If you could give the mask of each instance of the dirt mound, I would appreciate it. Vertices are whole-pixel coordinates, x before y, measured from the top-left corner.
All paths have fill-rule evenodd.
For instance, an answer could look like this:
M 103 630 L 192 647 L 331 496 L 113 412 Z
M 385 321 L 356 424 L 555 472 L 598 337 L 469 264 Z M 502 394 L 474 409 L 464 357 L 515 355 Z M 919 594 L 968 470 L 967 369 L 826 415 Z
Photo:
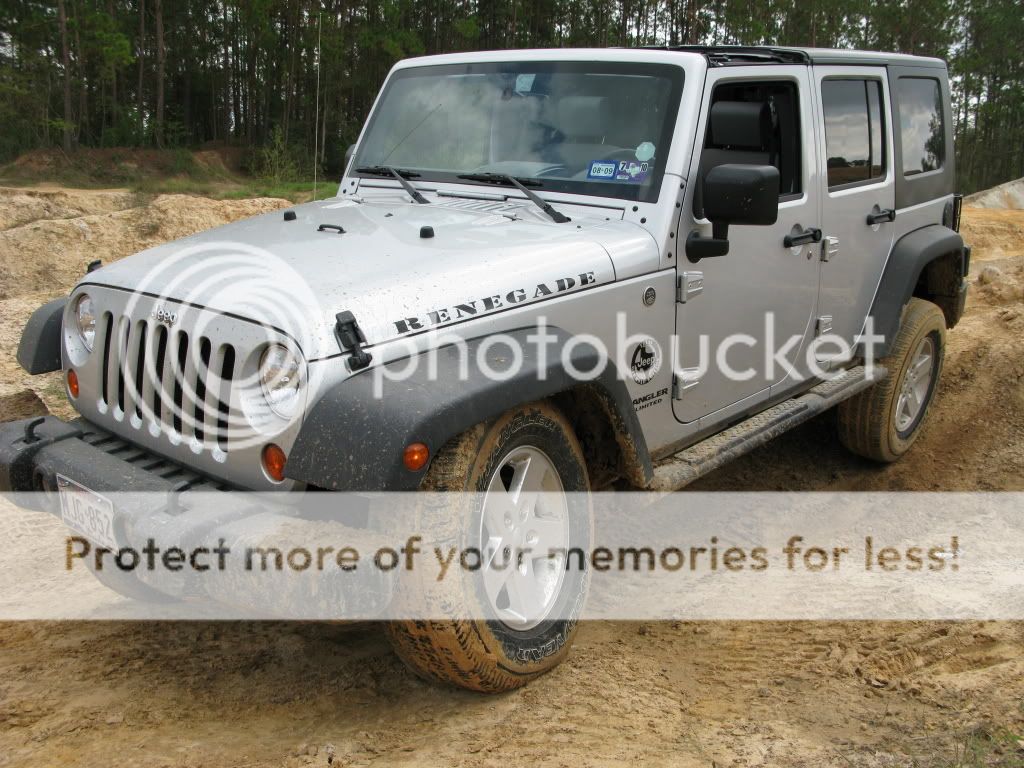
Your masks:
M 994 209 L 1009 209 L 1020 210 L 1024 209 L 1024 177 L 965 197 L 964 203 L 974 207 Z
M 43 402 L 35 392 L 28 390 L 24 390 L 11 395 L 0 395 L 0 421 L 9 421 L 36 416 L 47 415 L 49 411 Z
M 10 188 L 0 187 L 0 231 L 41 220 L 78 218 L 83 216 L 110 213 L 138 206 L 143 202 L 138 195 L 126 190 L 77 190 L 71 191 L 58 187 L 44 187 L 33 188 Z
M 56 296 L 70 289 L 91 261 L 99 259 L 109 262 L 164 242 L 289 205 L 289 201 L 269 198 L 246 200 L 213 200 L 183 195 L 161 195 L 147 204 L 144 198 L 112 193 L 107 197 L 93 191 L 74 196 L 80 209 L 91 201 L 108 202 L 111 211 L 71 217 L 72 209 L 66 204 L 30 197 L 20 209 L 26 217 L 40 212 L 43 216 L 0 231 L 0 300 L 26 292 L 51 290 Z M 0 200 L 24 198 L 23 190 L 0 190 Z M 46 213 L 59 213 L 63 210 L 67 217 L 49 217 Z
M 213 150 L 195 151 L 192 155 L 194 161 L 199 167 L 208 172 L 217 175 L 226 176 L 236 172 L 231 170 L 225 162 L 225 157 L 219 151 Z
M 1024 212 L 1014 210 L 978 208 L 964 206 L 961 224 L 961 232 L 966 243 L 972 246 L 974 261 L 990 261 L 1008 257 L 1024 255 Z

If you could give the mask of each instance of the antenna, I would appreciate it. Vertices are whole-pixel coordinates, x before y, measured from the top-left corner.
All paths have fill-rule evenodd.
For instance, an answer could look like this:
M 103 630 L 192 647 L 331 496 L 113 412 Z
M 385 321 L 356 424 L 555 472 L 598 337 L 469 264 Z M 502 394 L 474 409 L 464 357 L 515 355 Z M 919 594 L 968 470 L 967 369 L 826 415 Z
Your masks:
M 319 121 L 320 66 L 321 56 L 321 35 L 322 13 L 318 11 L 318 36 L 317 49 L 316 72 L 315 112 L 314 129 L 314 160 L 313 201 L 315 202 L 317 198 L 317 175 L 319 160 L 318 143 Z

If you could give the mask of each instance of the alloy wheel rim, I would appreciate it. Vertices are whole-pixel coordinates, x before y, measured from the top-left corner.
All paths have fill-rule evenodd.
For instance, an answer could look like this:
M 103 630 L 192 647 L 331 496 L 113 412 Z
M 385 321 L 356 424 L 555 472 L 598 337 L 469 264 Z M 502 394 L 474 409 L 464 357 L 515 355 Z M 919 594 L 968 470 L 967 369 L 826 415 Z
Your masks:
M 900 390 L 895 411 L 895 427 L 898 432 L 903 433 L 913 426 L 925 407 L 933 379 L 935 346 L 930 336 L 926 336 L 919 344 L 906 371 Z
M 489 482 L 484 495 L 480 526 L 481 573 L 485 592 L 493 615 L 510 628 L 521 631 L 536 627 L 550 615 L 564 581 L 566 552 L 568 545 L 568 505 L 560 477 L 549 457 L 536 447 L 520 446 L 509 452 L 499 463 Z

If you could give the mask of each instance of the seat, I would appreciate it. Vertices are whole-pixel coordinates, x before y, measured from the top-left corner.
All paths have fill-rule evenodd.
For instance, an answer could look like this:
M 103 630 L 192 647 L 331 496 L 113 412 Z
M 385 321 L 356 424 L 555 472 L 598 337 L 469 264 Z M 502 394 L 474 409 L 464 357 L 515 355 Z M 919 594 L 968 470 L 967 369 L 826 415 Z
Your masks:
M 694 199 L 694 214 L 696 218 L 703 218 L 703 182 L 712 168 L 726 164 L 773 165 L 774 161 L 770 147 L 772 132 L 771 112 L 767 102 L 718 101 L 711 106 L 709 117 L 708 138 L 699 162 L 699 176 Z
M 540 160 L 539 153 L 543 132 L 538 122 L 543 102 L 536 98 L 519 96 L 511 96 L 500 101 L 495 105 L 491 128 L 489 164 L 505 161 L 519 161 Z
M 593 161 L 604 160 L 621 148 L 605 144 L 605 134 L 610 126 L 611 112 L 607 97 L 599 96 L 562 96 L 555 105 L 554 126 L 564 137 L 563 141 L 553 147 L 558 162 L 564 165 L 572 172 L 585 171 Z

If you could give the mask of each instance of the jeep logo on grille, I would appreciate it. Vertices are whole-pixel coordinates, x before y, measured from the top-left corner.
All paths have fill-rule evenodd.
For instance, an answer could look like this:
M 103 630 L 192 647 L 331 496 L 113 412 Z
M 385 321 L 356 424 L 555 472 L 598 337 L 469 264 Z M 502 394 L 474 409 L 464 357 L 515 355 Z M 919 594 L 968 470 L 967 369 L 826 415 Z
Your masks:
M 157 322 L 169 327 L 176 323 L 178 318 L 178 315 L 167 310 L 162 307 L 157 307 L 151 314 L 152 318 Z

